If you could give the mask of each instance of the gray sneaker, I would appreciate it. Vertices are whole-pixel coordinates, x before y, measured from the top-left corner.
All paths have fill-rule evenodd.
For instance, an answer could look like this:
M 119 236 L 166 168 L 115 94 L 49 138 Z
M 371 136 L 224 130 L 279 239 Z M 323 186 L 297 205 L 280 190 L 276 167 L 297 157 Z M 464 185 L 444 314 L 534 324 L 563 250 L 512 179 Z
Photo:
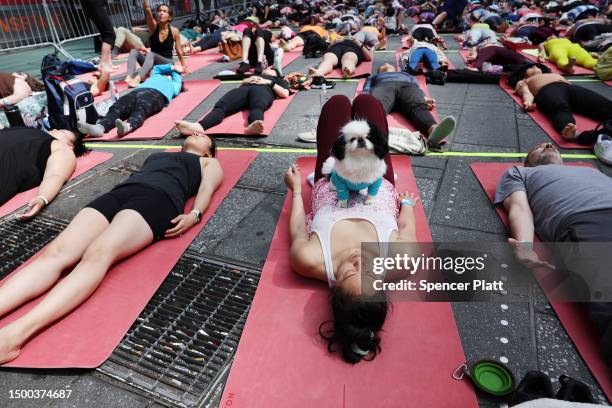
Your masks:
M 116 119 L 115 124 L 115 125 L 117 129 L 117 135 L 120 137 L 124 136 L 132 131 L 132 128 L 129 122 L 125 121 L 123 121 L 120 119 Z
M 594 152 L 598 159 L 605 164 L 612 167 L 612 136 L 605 134 L 599 134 L 597 138 L 597 142 L 594 146 Z
M 96 137 L 100 137 L 104 135 L 105 131 L 104 127 L 100 124 L 91 124 L 84 122 L 78 122 L 77 125 L 78 131 L 84 134 Z
M 452 116 L 448 116 L 443 119 L 436 125 L 431 133 L 427 139 L 430 146 L 438 146 L 445 139 L 451 135 L 454 130 L 456 125 L 456 119 Z

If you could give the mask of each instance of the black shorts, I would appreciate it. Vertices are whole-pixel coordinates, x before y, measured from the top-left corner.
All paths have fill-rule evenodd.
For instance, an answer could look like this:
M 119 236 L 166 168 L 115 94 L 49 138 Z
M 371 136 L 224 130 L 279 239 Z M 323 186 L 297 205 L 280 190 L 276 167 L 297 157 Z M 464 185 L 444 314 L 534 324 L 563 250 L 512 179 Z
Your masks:
M 430 41 L 434 39 L 435 38 L 435 34 L 433 30 L 427 27 L 419 27 L 413 31 L 412 36 L 415 39 L 419 41 Z
M 139 213 L 144 219 L 152 230 L 154 237 L 154 242 L 163 238 L 166 230 L 174 226 L 170 221 L 179 215 L 174 205 L 168 196 L 152 187 L 141 184 L 132 184 L 130 185 L 119 185 L 109 192 L 97 198 L 88 204 L 86 207 L 95 209 L 105 216 L 110 223 L 116 214 L 122 210 L 130 209 Z
M 331 53 L 335 55 L 338 59 L 338 67 L 340 64 L 342 57 L 345 53 L 352 52 L 356 54 L 358 59 L 356 65 L 358 65 L 362 62 L 364 58 L 363 53 L 360 47 L 356 43 L 351 40 L 346 40 L 335 44 L 327 49 L 326 53 Z

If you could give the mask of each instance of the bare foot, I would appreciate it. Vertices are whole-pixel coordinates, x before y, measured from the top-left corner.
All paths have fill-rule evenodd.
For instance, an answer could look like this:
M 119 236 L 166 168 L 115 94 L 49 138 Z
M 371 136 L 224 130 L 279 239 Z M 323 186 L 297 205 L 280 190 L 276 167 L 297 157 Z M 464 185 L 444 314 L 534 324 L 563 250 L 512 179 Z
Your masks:
M 283 39 L 280 39 L 279 42 L 280 48 L 287 52 L 292 50 L 288 47 L 288 43 Z
M 561 133 L 562 138 L 566 140 L 571 141 L 575 140 L 577 131 L 576 125 L 572 123 L 568 123 L 565 127 Z
M 351 68 L 345 67 L 342 70 L 343 74 L 343 78 L 345 79 L 349 79 L 351 77 L 352 73 L 350 69 Z
M 0 330 L 0 365 L 11 361 L 17 358 L 21 351 L 21 347 L 22 343 L 12 334 L 11 335 L 6 328 Z
M 192 135 L 198 133 L 203 133 L 204 131 L 203 127 L 197 122 L 191 122 L 185 121 L 179 120 L 181 121 L 175 121 L 175 126 L 181 135 L 187 136 Z
M 258 135 L 262 133 L 264 129 L 263 122 L 264 121 L 258 120 L 257 120 L 248 125 L 249 126 L 245 129 L 245 133 L 248 135 Z
M 126 81 L 127 85 L 131 88 L 135 88 L 138 87 L 141 81 L 141 78 L 138 76 L 136 76 L 129 82 Z
M 574 72 L 574 67 L 576 63 L 576 59 L 573 57 L 572 56 L 569 60 L 569 62 L 566 66 L 562 68 L 566 73 L 571 74 Z
M 309 67 L 308 70 L 308 77 L 312 77 L 320 75 L 319 74 L 317 69 L 313 67 Z

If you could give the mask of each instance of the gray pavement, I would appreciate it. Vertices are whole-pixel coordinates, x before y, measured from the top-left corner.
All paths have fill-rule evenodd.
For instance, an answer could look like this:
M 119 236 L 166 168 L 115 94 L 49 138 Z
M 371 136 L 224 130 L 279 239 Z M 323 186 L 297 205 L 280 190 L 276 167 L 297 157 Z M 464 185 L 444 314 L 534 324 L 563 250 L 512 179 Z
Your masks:
M 527 370 L 542 370 L 554 377 L 564 373 L 587 382 L 603 400 L 601 391 L 542 294 L 535 288 L 529 297 L 504 309 L 498 303 L 455 303 L 453 308 L 467 359 L 496 358 L 505 357 L 517 376 L 521 377 Z M 189 248 L 188 252 L 204 257 L 221 258 L 238 265 L 247 265 L 261 271 L 275 229 L 286 190 L 281 175 L 297 157 L 312 154 L 261 152 Z M 507 161 L 511 159 L 479 157 L 426 157 L 413 158 L 413 168 L 432 233 L 435 241 L 503 242 L 507 232 L 469 168 L 470 163 L 478 161 Z M 447 84 L 430 87 L 441 115 L 454 114 L 458 121 L 458 129 L 443 150 L 457 152 L 525 152 L 535 143 L 549 140 L 537 125 L 496 85 Z M 29 370 L 1 369 L 0 374 L 0 407 L 149 407 L 173 404 L 104 374 L 102 370 Z M 113 159 L 70 182 L 57 199 L 42 213 L 46 217 L 69 221 L 84 204 L 128 177 L 154 149 L 96 149 L 114 153 Z M 220 146 L 237 147 L 244 146 L 310 148 L 314 146 L 296 140 L 297 133 L 315 128 L 321 105 L 319 91 L 299 92 L 268 138 L 253 140 L 239 138 L 222 140 Z M 73 391 L 70 400 L 9 400 L 9 391 L 21 389 L 69 389 Z M 186 118 L 200 118 L 220 96 L 238 84 L 223 84 Z M 209 78 L 228 64 L 216 63 L 190 75 L 188 79 Z M 340 81 L 329 94 L 354 95 L 357 83 Z M 173 131 L 160 141 L 137 143 L 145 145 L 179 145 L 177 134 Z M 284 71 L 303 70 L 314 62 L 300 57 Z M 375 53 L 375 66 L 393 60 L 393 52 Z M 612 91 L 602 83 L 584 83 L 590 88 L 610 96 Z M 499 407 L 499 402 L 478 394 L 481 407 Z M 18 54 L 13 54 L 11 63 L 5 66 L 6 56 L 2 57 L 1 67 L 18 65 Z M 389 50 L 399 47 L 399 38 L 390 39 Z M 449 53 L 456 65 L 463 63 L 457 54 Z M 203 402 L 215 406 L 215 396 Z M 446 39 L 456 49 L 452 35 Z M 597 164 L 608 175 L 610 170 Z M 500 320 L 508 321 L 508 325 L 499 325 Z

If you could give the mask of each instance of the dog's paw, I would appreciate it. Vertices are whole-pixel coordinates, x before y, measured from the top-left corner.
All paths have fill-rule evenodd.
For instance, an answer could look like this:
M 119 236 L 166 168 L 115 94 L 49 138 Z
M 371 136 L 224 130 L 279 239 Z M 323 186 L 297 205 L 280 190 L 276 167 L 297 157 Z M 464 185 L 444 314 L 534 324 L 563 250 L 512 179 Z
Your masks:
M 370 205 L 374 203 L 376 198 L 375 196 L 370 196 L 368 195 L 364 203 L 366 205 Z
M 347 208 L 348 206 L 348 200 L 339 200 L 337 204 L 338 207 L 341 208 Z

